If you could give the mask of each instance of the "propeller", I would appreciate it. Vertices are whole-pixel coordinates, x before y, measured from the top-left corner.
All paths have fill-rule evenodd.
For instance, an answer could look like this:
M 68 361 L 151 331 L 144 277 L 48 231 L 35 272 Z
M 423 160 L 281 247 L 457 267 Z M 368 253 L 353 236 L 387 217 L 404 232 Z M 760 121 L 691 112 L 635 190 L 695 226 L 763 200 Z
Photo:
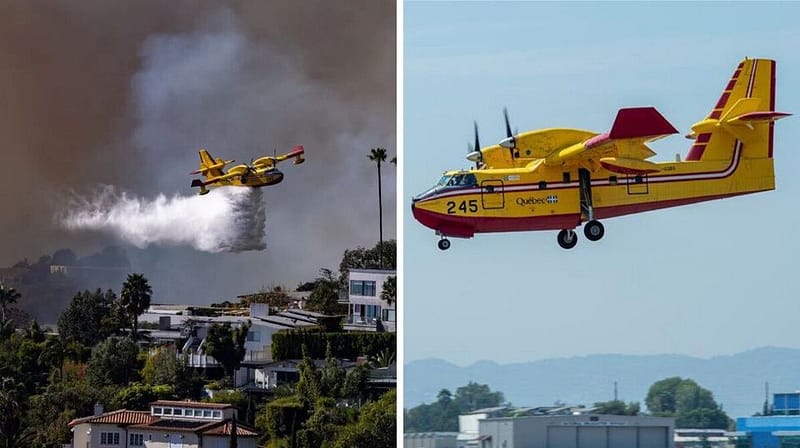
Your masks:
M 506 134 L 506 138 L 500 141 L 499 144 L 501 146 L 509 149 L 513 159 L 514 153 L 514 149 L 516 149 L 516 139 L 512 133 L 507 108 L 504 107 L 503 110 Z
M 475 162 L 476 169 L 480 168 L 480 162 L 482 162 L 482 154 L 480 150 L 479 136 L 477 123 L 478 122 L 474 121 L 474 134 L 475 138 L 474 141 L 474 146 L 470 147 L 468 144 L 468 152 L 467 159 L 470 161 Z

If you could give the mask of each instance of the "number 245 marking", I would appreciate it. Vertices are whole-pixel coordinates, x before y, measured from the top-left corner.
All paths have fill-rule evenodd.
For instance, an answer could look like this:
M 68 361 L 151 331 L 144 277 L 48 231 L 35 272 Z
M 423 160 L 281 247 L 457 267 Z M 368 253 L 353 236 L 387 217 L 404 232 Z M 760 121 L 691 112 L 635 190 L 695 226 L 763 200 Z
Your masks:
M 448 201 L 446 205 L 447 205 L 447 214 L 455 214 L 459 211 L 466 213 L 477 213 L 478 209 L 477 200 L 470 200 L 468 201 L 462 201 L 458 204 L 453 201 Z

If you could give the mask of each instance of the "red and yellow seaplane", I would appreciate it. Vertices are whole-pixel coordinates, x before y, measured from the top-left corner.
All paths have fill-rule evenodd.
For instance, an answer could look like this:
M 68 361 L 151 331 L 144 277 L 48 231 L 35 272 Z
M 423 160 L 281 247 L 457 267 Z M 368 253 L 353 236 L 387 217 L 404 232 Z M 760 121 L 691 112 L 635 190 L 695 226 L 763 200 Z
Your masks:
M 200 160 L 200 168 L 189 174 L 201 174 L 205 180 L 195 179 L 191 182 L 191 187 L 200 187 L 199 195 L 204 195 L 208 193 L 207 186 L 227 186 L 250 187 L 256 188 L 280 183 L 283 179 L 283 173 L 275 166 L 280 162 L 295 157 L 294 164 L 304 163 L 304 149 L 302 145 L 298 145 L 289 152 L 281 155 L 261 157 L 252 161 L 250 165 L 242 164 L 231 167 L 226 173 L 223 168 L 235 160 L 214 159 L 206 149 L 199 150 Z
M 630 214 L 765 191 L 774 189 L 773 130 L 775 121 L 791 114 L 775 112 L 775 61 L 764 59 L 745 59 L 737 67 L 717 103 L 707 117 L 693 125 L 687 138 L 694 140 L 684 161 L 654 162 L 646 160 L 655 155 L 646 143 L 679 132 L 653 107 L 629 108 L 619 110 L 610 131 L 602 133 L 573 129 L 544 129 L 512 134 L 507 113 L 505 117 L 506 137 L 496 145 L 481 148 L 475 125 L 475 144 L 467 159 L 475 163 L 475 169 L 446 172 L 436 186 L 413 198 L 412 209 L 415 218 L 441 236 L 438 247 L 444 251 L 450 247 L 449 237 L 471 238 L 477 233 L 540 230 L 560 230 L 556 239 L 562 248 L 572 249 L 577 243 L 576 227 L 583 225 L 586 238 L 595 242 L 604 236 L 604 227 L 600 220 Z

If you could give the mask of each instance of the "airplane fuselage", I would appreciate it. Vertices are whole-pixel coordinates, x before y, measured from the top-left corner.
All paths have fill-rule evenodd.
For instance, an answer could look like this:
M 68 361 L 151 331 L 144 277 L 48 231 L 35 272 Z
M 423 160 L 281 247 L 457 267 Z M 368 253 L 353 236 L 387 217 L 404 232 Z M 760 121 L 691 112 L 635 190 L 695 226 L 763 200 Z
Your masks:
M 581 200 L 586 200 L 586 193 L 581 191 L 581 170 L 590 181 L 590 197 L 593 207 L 593 219 L 601 219 L 775 189 L 773 158 L 750 159 L 743 158 L 741 144 L 734 141 L 731 157 L 726 160 L 669 162 L 655 162 L 659 172 L 642 174 L 625 174 L 600 168 L 593 171 L 579 166 L 549 166 L 543 163 L 531 167 L 503 169 L 479 169 L 446 172 L 443 180 L 461 176 L 472 176 L 467 185 L 439 185 L 414 198 L 412 206 L 414 216 L 418 221 L 442 235 L 468 238 L 477 233 L 516 231 L 573 229 L 591 218 L 581 208 Z

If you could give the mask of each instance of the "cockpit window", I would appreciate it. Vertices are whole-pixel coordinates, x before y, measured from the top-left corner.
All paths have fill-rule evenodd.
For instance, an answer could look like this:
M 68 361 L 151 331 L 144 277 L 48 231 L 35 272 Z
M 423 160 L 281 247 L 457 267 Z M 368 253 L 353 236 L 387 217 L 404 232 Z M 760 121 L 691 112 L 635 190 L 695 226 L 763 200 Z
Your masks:
M 472 174 L 465 174 L 461 180 L 461 184 L 459 185 L 466 186 L 473 186 L 477 185 L 477 181 L 475 176 Z
M 449 179 L 450 181 L 451 176 L 444 175 L 437 184 L 439 186 L 449 185 L 448 184 Z

